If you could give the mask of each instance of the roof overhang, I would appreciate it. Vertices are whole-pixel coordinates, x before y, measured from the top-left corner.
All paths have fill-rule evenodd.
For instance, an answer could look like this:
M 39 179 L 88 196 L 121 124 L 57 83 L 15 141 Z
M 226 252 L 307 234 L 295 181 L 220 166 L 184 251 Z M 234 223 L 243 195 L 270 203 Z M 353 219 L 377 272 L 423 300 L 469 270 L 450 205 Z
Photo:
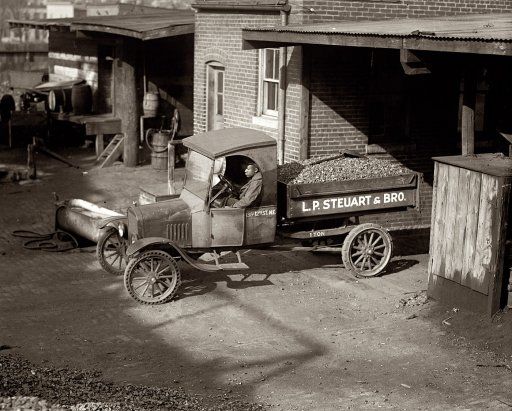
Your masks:
M 128 28 L 116 26 L 106 25 L 90 24 L 86 22 L 77 22 L 72 24 L 69 31 L 84 31 L 109 34 L 135 38 L 144 41 L 162 38 L 171 37 L 187 34 L 193 34 L 195 29 L 193 19 L 187 23 L 183 22 L 167 26 L 143 31 L 139 31 Z
M 498 15 L 477 15 L 433 18 L 429 19 L 405 19 L 370 21 L 342 21 L 307 25 L 246 28 L 242 31 L 243 49 L 250 49 L 309 44 L 354 47 L 403 49 L 512 56 L 512 14 L 500 14 Z
M 35 20 L 8 20 L 9 26 L 10 29 L 19 28 L 28 28 L 48 30 L 60 30 L 69 31 L 71 24 L 71 19 L 64 18 L 62 19 L 57 19 Z
M 192 4 L 192 8 L 199 10 L 222 10 L 227 11 L 231 10 L 244 11 L 286 11 L 288 12 L 291 8 L 287 0 L 199 0 Z
M 28 28 L 45 29 L 51 31 L 88 32 L 109 34 L 127 37 L 135 38 L 143 41 L 176 36 L 194 33 L 194 12 L 189 10 L 177 10 L 173 11 L 156 14 L 136 14 L 116 16 L 108 16 L 56 19 L 27 21 L 19 20 L 9 20 L 10 28 Z

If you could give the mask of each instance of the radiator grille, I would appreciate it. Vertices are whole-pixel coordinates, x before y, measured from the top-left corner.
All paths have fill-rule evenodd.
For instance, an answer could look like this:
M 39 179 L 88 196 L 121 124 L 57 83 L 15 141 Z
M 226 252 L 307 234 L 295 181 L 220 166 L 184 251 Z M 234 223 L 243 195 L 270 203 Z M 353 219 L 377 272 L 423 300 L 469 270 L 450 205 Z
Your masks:
M 172 241 L 178 242 L 181 243 L 185 243 L 188 241 L 189 225 L 188 223 L 177 223 L 175 224 L 169 224 L 168 227 L 168 238 Z
M 133 233 L 134 234 L 141 235 L 141 233 L 138 233 L 138 224 L 136 216 L 133 211 L 129 208 L 127 213 L 128 215 L 128 238 L 130 239 Z

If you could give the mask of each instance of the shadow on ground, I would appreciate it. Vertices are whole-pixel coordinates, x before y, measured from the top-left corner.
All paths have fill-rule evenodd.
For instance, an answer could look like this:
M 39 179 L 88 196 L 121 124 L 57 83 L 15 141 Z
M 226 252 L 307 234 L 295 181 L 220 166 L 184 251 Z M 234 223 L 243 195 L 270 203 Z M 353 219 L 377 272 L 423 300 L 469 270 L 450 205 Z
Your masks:
M 307 337 L 306 333 L 269 314 L 263 307 L 216 288 L 217 282 L 225 282 L 228 289 L 244 290 L 248 288 L 273 286 L 272 277 L 290 271 L 290 260 L 275 261 L 270 270 L 262 275 L 255 268 L 240 281 L 225 274 L 205 275 L 185 269 L 185 280 L 179 301 L 163 306 L 140 306 L 128 297 L 120 278 L 113 277 L 101 271 L 92 253 L 50 253 L 23 250 L 18 240 L 9 236 L 16 229 L 51 230 L 53 221 L 52 193 L 57 192 L 61 199 L 79 198 L 120 208 L 129 205 L 138 194 L 140 181 L 153 183 L 164 175 L 157 175 L 150 170 L 128 169 L 118 165 L 102 172 L 90 170 L 92 156 L 77 149 L 68 149 L 66 158 L 81 165 L 79 170 L 47 158 L 37 158 L 42 179 L 22 185 L 0 184 L 1 231 L 0 246 L 5 256 L 0 263 L 2 282 L 0 304 L 3 320 L 0 326 L 1 343 L 17 346 L 20 353 L 35 362 L 45 361 L 60 366 L 82 367 L 101 370 L 105 376 L 119 383 L 125 382 L 168 386 L 181 385 L 194 392 L 228 395 L 243 393 L 248 401 L 255 401 L 254 386 L 262 380 L 260 369 L 272 367 L 266 378 L 287 373 L 291 364 L 303 364 L 324 352 L 324 346 Z M 269 351 L 266 346 L 257 349 L 240 364 L 238 354 L 225 355 L 225 343 L 216 348 L 211 338 L 227 338 L 230 324 L 238 328 L 244 322 L 264 323 L 265 334 L 286 342 L 290 348 L 280 353 Z M 195 304 L 184 304 L 183 298 L 208 298 L 204 309 L 196 310 Z M 233 332 L 230 336 L 251 345 L 258 340 L 257 336 L 250 337 L 241 332 Z M 228 378 L 232 370 L 240 370 L 242 365 L 245 374 L 240 385 Z M 24 156 L 19 153 L 2 156 L 2 161 L 19 162 Z M 305 265 L 298 260 L 295 269 L 303 269 Z

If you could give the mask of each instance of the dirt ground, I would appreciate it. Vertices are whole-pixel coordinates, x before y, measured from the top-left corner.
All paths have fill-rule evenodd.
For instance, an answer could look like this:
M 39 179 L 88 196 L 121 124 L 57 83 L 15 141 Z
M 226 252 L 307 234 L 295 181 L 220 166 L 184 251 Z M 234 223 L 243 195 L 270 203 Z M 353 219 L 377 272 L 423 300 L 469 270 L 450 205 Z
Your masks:
M 90 248 L 59 253 L 25 250 L 11 232 L 20 229 L 48 232 L 53 230 L 53 191 L 63 198 L 80 198 L 121 211 L 137 199 L 140 187 L 165 182 L 166 174 L 146 166 L 129 169 L 119 165 L 103 170 L 91 169 L 94 158 L 92 149 L 75 148 L 64 153 L 69 160 L 82 166 L 79 170 L 45 157 L 37 157 L 39 179 L 33 182 L 5 182 L 0 184 L 0 344 L 13 348 L 0 351 L 0 357 L 13 352 L 39 365 L 101 371 L 104 378 L 117 384 L 143 384 L 156 387 L 180 387 L 186 392 L 214 398 L 234 397 L 284 410 L 395 409 L 512 409 L 512 321 L 510 313 L 502 313 L 490 319 L 450 306 L 443 306 L 426 298 L 427 278 L 426 234 L 422 233 L 393 233 L 397 253 L 388 271 L 382 277 L 358 280 L 343 268 L 339 253 L 313 253 L 283 245 L 246 252 L 243 259 L 252 268 L 244 272 L 201 273 L 182 264 L 183 285 L 176 301 L 160 306 L 139 306 L 125 291 L 121 278 L 103 272 Z M 0 164 L 25 164 L 25 151 L 0 149 Z

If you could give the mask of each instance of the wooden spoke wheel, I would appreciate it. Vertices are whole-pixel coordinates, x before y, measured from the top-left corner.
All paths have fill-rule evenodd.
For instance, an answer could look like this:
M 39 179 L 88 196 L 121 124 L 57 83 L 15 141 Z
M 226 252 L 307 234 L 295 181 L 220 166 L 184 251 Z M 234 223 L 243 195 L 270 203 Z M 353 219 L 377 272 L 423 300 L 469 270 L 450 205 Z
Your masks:
M 131 259 L 126 268 L 124 275 L 124 281 L 126 289 L 133 298 L 140 303 L 149 305 L 165 303 L 169 301 L 174 297 L 181 282 L 181 277 L 179 268 L 175 259 L 167 253 L 159 250 L 151 250 L 142 253 L 138 257 Z
M 355 275 L 359 277 L 372 277 L 377 275 L 385 269 L 391 258 L 392 254 L 392 241 L 391 237 L 387 231 L 379 225 L 371 223 L 367 223 L 359 225 L 352 229 L 345 239 L 342 248 L 342 257 L 345 268 L 349 269 Z
M 109 273 L 115 275 L 123 275 L 125 270 L 127 261 L 126 254 L 126 243 L 125 239 L 121 237 L 116 229 L 110 228 L 101 235 L 97 244 L 96 251 L 98 260 L 102 268 Z

